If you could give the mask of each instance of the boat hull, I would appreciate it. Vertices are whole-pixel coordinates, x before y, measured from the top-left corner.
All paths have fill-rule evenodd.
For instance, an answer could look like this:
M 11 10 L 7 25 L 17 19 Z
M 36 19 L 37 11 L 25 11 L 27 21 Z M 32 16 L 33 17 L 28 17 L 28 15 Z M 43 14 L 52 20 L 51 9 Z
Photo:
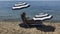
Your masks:
M 53 16 L 51 15 L 48 16 L 40 18 L 37 18 L 33 17 L 33 20 L 42 20 L 40 21 L 49 20 L 53 18 Z
M 13 7 L 12 10 L 17 10 L 27 8 L 31 6 L 29 4 L 28 6 L 22 7 L 17 8 Z

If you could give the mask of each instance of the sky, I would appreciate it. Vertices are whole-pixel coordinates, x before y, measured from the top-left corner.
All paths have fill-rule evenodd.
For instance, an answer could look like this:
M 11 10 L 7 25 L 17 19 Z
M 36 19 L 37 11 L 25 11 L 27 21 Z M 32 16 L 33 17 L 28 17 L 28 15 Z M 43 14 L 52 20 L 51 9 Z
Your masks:
M 1 1 L 60 1 L 60 0 L 0 0 Z

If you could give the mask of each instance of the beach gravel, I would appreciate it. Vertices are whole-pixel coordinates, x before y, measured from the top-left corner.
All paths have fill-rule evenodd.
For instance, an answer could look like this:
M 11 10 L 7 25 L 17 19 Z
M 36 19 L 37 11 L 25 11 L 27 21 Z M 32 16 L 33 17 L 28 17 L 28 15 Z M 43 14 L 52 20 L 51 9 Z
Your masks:
M 0 24 L 0 34 L 60 34 L 60 23 L 55 23 L 47 22 L 43 24 L 48 25 L 50 25 L 56 28 L 54 32 L 46 32 L 39 30 L 36 29 L 38 28 L 24 28 L 19 26 L 20 21 L 19 23 L 19 21 L 15 22 L 9 22 L 1 21 Z

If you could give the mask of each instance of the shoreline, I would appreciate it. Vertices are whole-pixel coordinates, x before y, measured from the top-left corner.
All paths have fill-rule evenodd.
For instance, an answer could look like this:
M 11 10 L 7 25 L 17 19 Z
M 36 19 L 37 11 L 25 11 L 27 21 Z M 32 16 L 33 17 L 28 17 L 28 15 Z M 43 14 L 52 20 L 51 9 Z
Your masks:
M 0 20 L 0 22 L 22 22 L 22 20 L 18 19 L 2 19 L 4 20 Z M 48 22 L 57 23 L 58 22 L 59 24 L 60 21 L 55 21 L 47 20 L 49 21 L 45 20 L 47 21 L 41 21 L 44 22 Z

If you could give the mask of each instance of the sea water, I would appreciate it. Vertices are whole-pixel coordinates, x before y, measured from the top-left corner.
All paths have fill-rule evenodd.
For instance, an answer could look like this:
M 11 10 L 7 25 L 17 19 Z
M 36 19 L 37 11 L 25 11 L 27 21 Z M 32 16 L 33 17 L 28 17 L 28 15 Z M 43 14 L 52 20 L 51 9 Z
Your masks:
M 51 21 L 60 21 L 60 1 L 24 1 L 25 2 L 31 5 L 30 6 L 30 7 L 18 10 L 12 10 L 12 8 L 14 5 L 15 4 L 22 2 L 24 2 L 22 1 L 0 1 L 0 20 L 4 19 L 2 20 L 7 19 L 20 19 L 21 21 L 21 16 L 22 12 L 26 12 L 27 17 L 31 18 L 32 19 L 36 14 L 43 13 L 47 13 L 53 15 L 53 19 L 52 17 Z

